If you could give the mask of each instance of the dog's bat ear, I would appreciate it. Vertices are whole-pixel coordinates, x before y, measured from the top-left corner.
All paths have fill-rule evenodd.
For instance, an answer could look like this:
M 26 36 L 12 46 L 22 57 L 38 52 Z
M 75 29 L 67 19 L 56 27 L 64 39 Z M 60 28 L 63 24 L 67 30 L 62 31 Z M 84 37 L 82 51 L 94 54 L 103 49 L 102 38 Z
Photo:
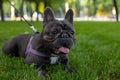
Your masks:
M 72 25 L 73 23 L 73 13 L 72 9 L 69 9 L 66 14 L 65 16 L 65 20 L 68 20 Z
M 43 25 L 44 26 L 49 22 L 54 20 L 55 18 L 54 19 L 54 14 L 51 8 L 49 7 L 47 7 L 44 12 Z

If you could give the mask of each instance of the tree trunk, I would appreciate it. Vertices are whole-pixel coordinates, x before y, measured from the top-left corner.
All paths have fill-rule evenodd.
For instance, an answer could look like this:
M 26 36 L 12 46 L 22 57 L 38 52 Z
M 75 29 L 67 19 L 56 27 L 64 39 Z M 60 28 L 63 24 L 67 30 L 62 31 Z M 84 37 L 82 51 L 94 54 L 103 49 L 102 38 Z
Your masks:
M 118 23 L 119 19 L 119 13 L 116 0 L 113 0 L 113 4 L 115 8 L 116 14 L 116 20 Z
M 29 4 L 28 9 L 30 13 L 31 20 L 32 22 L 32 10 L 31 3 L 33 2 L 29 1 L 31 2 L 28 2 L 28 6 Z
M 21 13 L 20 17 L 21 15 L 21 21 L 24 14 L 23 11 L 24 0 L 22 0 L 21 5 Z
M 45 9 L 48 5 L 48 4 L 47 0 L 44 1 Z
M 78 0 L 76 2 L 76 17 L 79 17 L 80 15 L 80 4 L 79 6 L 80 1 Z
M 44 0 L 44 8 L 49 7 L 53 7 L 51 5 L 51 1 L 49 0 Z
M 3 0 L 0 0 L 0 8 L 1 20 L 4 21 L 4 16 L 3 5 Z
M 96 0 L 93 0 L 94 10 L 93 15 L 96 15 L 96 9 L 97 11 L 96 4 Z
M 38 16 L 39 12 L 38 8 L 39 10 L 39 2 L 40 1 L 36 0 L 36 7 L 37 17 L 37 22 L 38 20 Z

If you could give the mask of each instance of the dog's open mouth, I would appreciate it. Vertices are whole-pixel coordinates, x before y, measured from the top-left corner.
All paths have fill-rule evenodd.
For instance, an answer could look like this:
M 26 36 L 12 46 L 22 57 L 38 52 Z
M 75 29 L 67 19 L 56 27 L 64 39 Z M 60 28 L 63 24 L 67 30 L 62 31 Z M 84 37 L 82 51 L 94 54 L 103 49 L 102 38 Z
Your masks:
M 57 49 L 57 53 L 61 53 L 61 52 L 66 54 L 69 53 L 70 49 L 66 47 L 61 47 Z

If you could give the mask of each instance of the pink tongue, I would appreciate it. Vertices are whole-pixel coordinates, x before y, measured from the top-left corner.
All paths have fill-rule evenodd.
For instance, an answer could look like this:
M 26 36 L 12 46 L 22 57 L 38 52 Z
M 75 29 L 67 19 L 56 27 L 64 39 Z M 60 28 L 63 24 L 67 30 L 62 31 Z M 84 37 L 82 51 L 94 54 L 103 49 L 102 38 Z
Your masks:
M 64 47 L 60 47 L 58 50 L 61 52 L 65 53 L 69 53 L 69 48 Z

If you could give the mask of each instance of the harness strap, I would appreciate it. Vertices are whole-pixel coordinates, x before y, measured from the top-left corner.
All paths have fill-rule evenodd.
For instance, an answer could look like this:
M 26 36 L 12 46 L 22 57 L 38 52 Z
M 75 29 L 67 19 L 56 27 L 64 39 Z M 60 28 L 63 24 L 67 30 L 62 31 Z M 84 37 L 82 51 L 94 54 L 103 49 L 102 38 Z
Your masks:
M 37 51 L 38 50 L 33 49 L 31 43 L 33 39 L 35 34 L 31 36 L 29 42 L 28 42 L 25 54 L 26 56 L 30 54 L 30 53 L 34 54 L 38 56 L 48 57 L 48 56 L 42 53 Z
M 21 16 L 23 19 L 34 32 L 37 32 L 37 29 L 30 23 L 26 20 L 24 16 Z M 15 4 L 11 4 L 13 3 L 9 1 L 11 0 L 7 0 L 12 7 L 14 8 L 17 13 L 20 13 L 14 5 Z

